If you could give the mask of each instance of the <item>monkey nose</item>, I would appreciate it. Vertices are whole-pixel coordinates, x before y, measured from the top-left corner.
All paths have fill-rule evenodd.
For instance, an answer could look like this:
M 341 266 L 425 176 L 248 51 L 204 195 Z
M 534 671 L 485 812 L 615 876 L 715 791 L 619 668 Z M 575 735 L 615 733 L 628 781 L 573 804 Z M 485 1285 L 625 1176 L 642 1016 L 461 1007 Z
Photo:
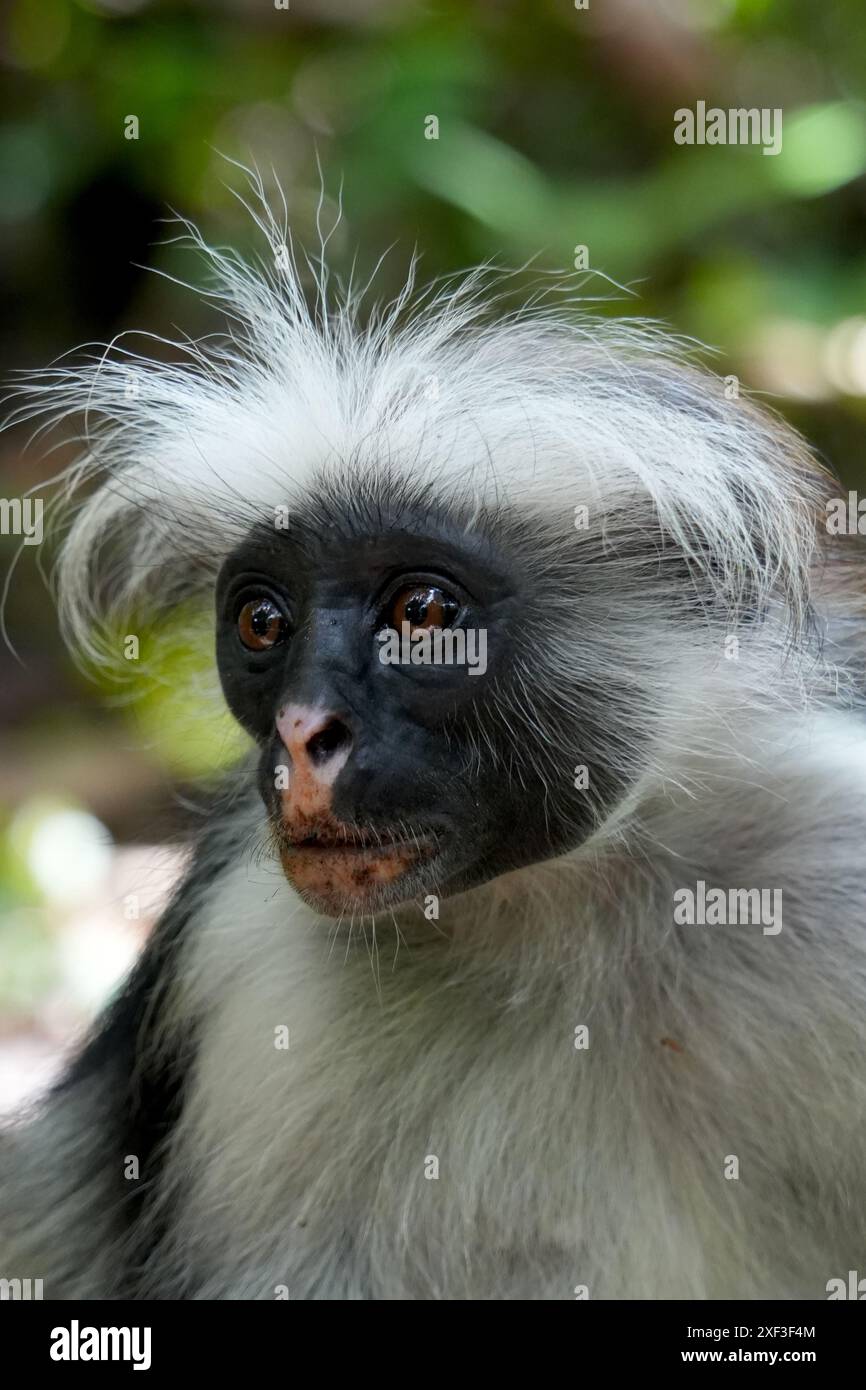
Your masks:
M 352 733 L 344 719 L 331 711 L 303 705 L 288 705 L 277 712 L 276 727 L 282 742 L 290 757 L 296 773 L 311 773 L 318 782 L 330 783 L 346 763 L 352 744 Z

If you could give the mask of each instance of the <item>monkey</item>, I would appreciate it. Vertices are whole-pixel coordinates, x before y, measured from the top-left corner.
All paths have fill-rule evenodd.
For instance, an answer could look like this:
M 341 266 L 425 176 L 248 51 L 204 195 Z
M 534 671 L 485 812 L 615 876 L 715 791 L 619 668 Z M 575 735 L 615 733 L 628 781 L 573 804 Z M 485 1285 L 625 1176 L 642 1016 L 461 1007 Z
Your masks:
M 0 1274 L 38 1273 L 50 1298 L 466 1300 L 816 1298 L 863 1261 L 866 971 L 866 736 L 863 718 L 863 564 L 857 536 L 833 538 L 821 522 L 833 479 L 802 438 L 767 406 L 730 391 L 684 340 L 646 321 L 603 318 L 556 300 L 506 309 L 488 270 L 418 290 L 414 268 L 397 299 L 368 312 L 313 259 L 314 289 L 275 219 L 255 213 L 277 256 L 256 264 L 192 237 L 211 269 L 205 292 L 228 317 L 226 336 L 185 345 L 185 360 L 152 360 L 124 349 L 36 374 L 20 410 L 62 420 L 88 409 L 87 450 L 68 473 L 61 501 L 73 507 L 57 570 L 60 625 L 79 661 L 116 663 L 118 639 L 143 613 L 155 629 L 200 601 L 212 605 L 219 686 L 250 747 L 211 798 L 181 881 L 128 978 L 47 1096 L 5 1129 L 0 1146 Z M 484 634 L 485 663 L 384 658 L 384 635 Z

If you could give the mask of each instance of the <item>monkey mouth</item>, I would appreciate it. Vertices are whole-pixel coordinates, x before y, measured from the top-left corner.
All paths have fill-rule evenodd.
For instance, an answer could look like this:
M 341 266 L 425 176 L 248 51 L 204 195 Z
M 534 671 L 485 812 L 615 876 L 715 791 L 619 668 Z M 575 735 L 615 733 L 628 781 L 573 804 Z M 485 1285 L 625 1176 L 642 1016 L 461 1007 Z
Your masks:
M 400 885 L 421 865 L 436 857 L 439 839 L 432 832 L 415 829 L 363 827 L 322 820 L 312 825 L 280 823 L 277 828 L 280 861 L 286 877 L 303 898 L 317 909 L 331 915 L 342 913 L 348 908 L 365 908 L 369 910 L 402 900 L 405 895 Z
M 298 851 L 347 852 L 384 851 L 412 846 L 418 843 L 416 838 L 394 832 L 338 826 L 321 828 L 308 833 L 283 831 L 282 839 L 284 848 Z

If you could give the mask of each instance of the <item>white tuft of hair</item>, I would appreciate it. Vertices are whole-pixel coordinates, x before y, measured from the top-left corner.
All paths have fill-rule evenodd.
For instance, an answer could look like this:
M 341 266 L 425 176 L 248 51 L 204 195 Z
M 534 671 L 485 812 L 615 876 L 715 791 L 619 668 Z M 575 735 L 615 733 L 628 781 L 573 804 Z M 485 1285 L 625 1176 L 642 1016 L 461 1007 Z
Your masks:
M 527 308 L 503 313 L 508 280 L 488 267 L 416 291 L 416 261 L 398 298 L 365 314 L 366 289 L 331 287 L 324 237 L 319 260 L 297 256 L 288 228 L 267 206 L 259 180 L 251 176 L 256 201 L 249 207 L 269 251 L 254 264 L 209 246 L 189 222 L 183 235 L 204 258 L 209 273 L 202 291 L 226 316 L 225 335 L 170 344 L 177 361 L 155 360 L 117 343 L 76 365 L 57 365 L 26 378 L 16 419 L 38 416 L 55 425 L 83 417 L 83 455 L 62 477 L 62 500 L 76 505 L 59 563 L 61 613 L 70 643 L 85 659 L 108 665 L 118 649 L 110 634 L 134 614 L 153 612 L 212 579 L 217 567 L 254 521 L 295 506 L 313 480 L 346 476 L 372 492 L 383 479 L 407 479 L 468 511 L 505 504 L 531 515 L 566 516 L 585 504 L 614 546 L 629 511 L 646 527 L 648 507 L 660 533 L 735 611 L 779 594 L 795 630 L 801 629 L 809 604 L 808 579 L 816 548 L 815 516 L 827 485 L 803 441 L 776 417 L 739 396 L 730 400 L 721 379 L 689 362 L 695 346 L 646 321 L 607 321 L 573 305 L 570 282 L 551 280 Z M 313 293 L 304 295 L 303 266 L 313 273 Z

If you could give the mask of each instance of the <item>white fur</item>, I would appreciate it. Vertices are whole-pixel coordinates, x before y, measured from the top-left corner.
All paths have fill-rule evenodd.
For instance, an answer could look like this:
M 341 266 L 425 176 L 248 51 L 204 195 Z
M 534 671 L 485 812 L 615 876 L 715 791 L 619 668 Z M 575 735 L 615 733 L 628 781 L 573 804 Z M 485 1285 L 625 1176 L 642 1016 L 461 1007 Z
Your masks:
M 866 977 L 862 885 L 852 905 L 852 823 L 866 814 L 866 743 L 848 723 L 826 715 L 779 738 L 741 726 L 742 752 L 703 772 L 700 792 L 671 799 L 648 786 L 632 822 L 632 848 L 584 849 L 444 903 L 439 936 L 406 911 L 393 921 L 360 921 L 339 936 L 294 897 L 275 864 L 237 865 L 209 894 L 177 980 L 176 1009 L 207 1018 L 194 1088 L 171 1155 L 184 1212 L 153 1271 L 180 1268 L 207 1272 L 198 1296 L 272 1298 L 280 1285 L 297 1297 L 568 1298 L 583 1284 L 593 1298 L 823 1297 L 826 1281 L 862 1263 L 862 1237 L 849 1205 L 862 1198 L 862 990 Z M 732 882 L 780 884 L 786 897 L 786 923 L 777 938 L 747 926 L 673 928 L 672 891 L 707 871 L 708 836 L 723 835 L 732 815 L 744 828 L 742 860 L 729 866 Z M 820 868 L 809 859 L 814 816 L 821 816 L 827 836 Z M 819 924 L 803 922 L 803 903 L 827 905 Z M 589 1048 L 574 1050 L 574 1029 L 589 1026 Z M 291 1031 L 288 1052 L 274 1046 L 280 1025 Z M 730 1155 L 740 1160 L 738 1180 L 723 1175 Z M 430 1156 L 439 1158 L 439 1179 L 424 1176 Z M 638 827 L 656 799 L 656 822 Z

